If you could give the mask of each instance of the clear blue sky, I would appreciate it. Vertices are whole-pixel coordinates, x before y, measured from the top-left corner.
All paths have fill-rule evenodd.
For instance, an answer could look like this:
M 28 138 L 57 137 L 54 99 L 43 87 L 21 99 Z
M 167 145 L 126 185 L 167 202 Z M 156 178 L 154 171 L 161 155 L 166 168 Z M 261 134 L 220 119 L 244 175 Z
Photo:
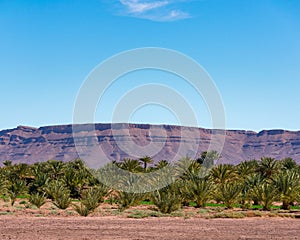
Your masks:
M 256 130 L 280 128 L 281 129 L 300 130 L 300 0 L 253 0 L 249 1 L 211 0 L 162 0 L 158 1 L 128 0 L 15 0 L 0 0 L 0 70 L 1 92 L 0 108 L 1 112 L 0 129 L 12 128 L 21 125 L 36 126 L 71 123 L 75 98 L 83 81 L 90 71 L 103 60 L 122 51 L 143 47 L 161 47 L 177 50 L 195 59 L 207 70 L 214 80 L 222 96 L 226 110 L 227 128 Z M 117 99 L 126 91 L 138 84 L 154 81 L 160 83 L 171 77 L 154 72 L 147 74 L 132 74 L 131 79 L 121 81 L 107 93 L 106 99 L 97 111 L 96 121 L 105 122 L 110 120 L 111 103 Z M 137 122 L 177 124 L 176 118 L 168 111 L 156 106 L 149 106 L 136 111 L 131 120 Z M 203 127 L 210 127 L 209 118 L 205 105 L 192 95 L 192 90 L 185 86 L 177 79 L 173 79 L 173 88 L 182 90 L 195 110 Z

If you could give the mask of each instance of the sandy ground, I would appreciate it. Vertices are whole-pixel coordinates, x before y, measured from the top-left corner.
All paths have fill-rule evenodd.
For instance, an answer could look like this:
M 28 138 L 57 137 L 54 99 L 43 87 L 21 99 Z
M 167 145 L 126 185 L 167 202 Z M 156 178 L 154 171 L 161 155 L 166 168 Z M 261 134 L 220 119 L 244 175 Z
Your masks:
M 84 239 L 88 240 L 97 239 L 105 240 L 114 239 L 177 239 L 211 239 L 216 240 L 251 239 L 283 239 L 285 240 L 300 239 L 300 219 L 272 218 L 256 218 L 234 219 L 205 219 L 161 218 L 130 219 L 115 217 L 79 217 L 75 218 L 53 217 L 44 217 L 36 218 L 30 217 L 0 216 L 0 240 L 10 239 L 35 240 L 70 239 L 74 240 L 79 239 Z
M 117 209 L 116 205 L 103 204 L 93 213 L 88 217 L 81 217 L 70 207 L 66 210 L 57 209 L 50 200 L 41 209 L 31 206 L 26 199 L 19 199 L 13 207 L 7 201 L 0 201 L 0 240 L 12 239 L 25 240 L 58 240 L 56 239 L 89 240 L 134 239 L 138 240 L 149 239 L 189 239 L 187 240 L 198 239 L 204 240 L 209 239 L 217 240 L 254 239 L 280 239 L 287 240 L 300 239 L 300 218 L 291 218 L 291 217 L 300 216 L 300 212 L 278 211 L 267 212 L 259 211 L 243 211 L 240 209 L 228 210 L 217 208 L 196 209 L 192 207 L 185 207 L 179 211 L 171 214 L 171 216 L 160 216 L 154 206 L 140 205 L 129 209 L 121 213 Z M 222 214 L 229 214 L 232 213 L 243 213 L 245 218 L 239 219 L 234 219 L 214 218 L 215 215 Z M 136 219 L 136 217 L 144 217 L 145 213 L 149 217 Z

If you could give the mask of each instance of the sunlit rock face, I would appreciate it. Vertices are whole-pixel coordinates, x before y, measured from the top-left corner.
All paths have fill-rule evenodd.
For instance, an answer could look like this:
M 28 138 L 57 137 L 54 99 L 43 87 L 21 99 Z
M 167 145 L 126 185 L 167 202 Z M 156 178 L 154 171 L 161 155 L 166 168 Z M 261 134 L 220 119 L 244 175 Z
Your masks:
M 145 147 L 152 142 L 159 144 L 163 147 L 151 156 L 155 161 L 163 159 L 170 161 L 178 160 L 178 150 L 183 142 L 185 143 L 183 152 L 195 151 L 194 157 L 200 156 L 201 152 L 208 150 L 212 135 L 220 135 L 220 132 L 207 129 L 166 125 L 132 124 L 111 124 L 81 125 L 77 130 L 77 136 L 82 136 L 78 142 L 84 147 L 94 144 L 93 139 L 97 141 L 97 145 L 109 160 L 120 160 L 124 158 L 137 158 L 139 157 L 119 146 L 131 142 L 138 146 Z M 72 129 L 72 125 L 62 125 L 58 126 L 49 126 L 37 128 L 22 126 L 12 129 L 0 131 L 0 162 L 7 160 L 11 160 L 15 162 L 31 163 L 53 159 L 67 161 L 71 161 L 79 157 L 75 147 Z M 259 159 L 264 156 L 279 159 L 290 157 L 300 163 L 300 132 L 296 132 L 281 130 L 276 130 L 262 131 L 258 133 L 250 131 L 229 130 L 225 132 L 225 142 L 224 147 L 221 153 L 221 163 L 228 163 L 237 164 L 244 160 Z M 196 147 L 188 144 L 193 142 L 198 144 Z M 182 134 L 183 131 L 188 134 Z

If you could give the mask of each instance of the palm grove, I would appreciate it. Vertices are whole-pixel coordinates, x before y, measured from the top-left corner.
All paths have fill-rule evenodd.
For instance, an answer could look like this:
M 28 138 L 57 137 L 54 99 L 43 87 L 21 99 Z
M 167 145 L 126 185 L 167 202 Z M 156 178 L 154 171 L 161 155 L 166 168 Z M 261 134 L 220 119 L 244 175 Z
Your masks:
M 69 162 L 50 160 L 29 165 L 24 163 L 14 164 L 10 161 L 5 161 L 0 169 L 0 194 L 3 199 L 9 199 L 12 206 L 20 195 L 28 198 L 29 202 L 39 208 L 49 199 L 60 209 L 71 207 L 81 215 L 86 216 L 93 212 L 104 201 L 117 205 L 119 210 L 122 211 L 132 206 L 137 205 L 146 200 L 154 204 L 160 213 L 170 213 L 179 209 L 183 206 L 193 206 L 197 208 L 204 208 L 207 203 L 222 203 L 228 209 L 235 207 L 246 209 L 251 209 L 253 205 L 261 205 L 265 211 L 269 211 L 274 203 L 280 203 L 282 209 L 288 209 L 292 206 L 300 203 L 300 166 L 291 158 L 276 160 L 272 158 L 263 158 L 259 160 L 244 161 L 237 165 L 221 164 L 209 167 L 220 155 L 213 151 L 203 153 L 200 158 L 193 160 L 186 157 L 175 163 L 169 163 L 163 159 L 156 163 L 148 156 L 138 159 L 125 159 L 120 162 L 113 162 L 98 170 L 90 169 L 80 160 Z M 142 189 L 150 189 L 153 185 L 153 192 Z M 161 188 L 154 188 L 160 184 Z M 113 181 L 110 176 L 114 176 Z

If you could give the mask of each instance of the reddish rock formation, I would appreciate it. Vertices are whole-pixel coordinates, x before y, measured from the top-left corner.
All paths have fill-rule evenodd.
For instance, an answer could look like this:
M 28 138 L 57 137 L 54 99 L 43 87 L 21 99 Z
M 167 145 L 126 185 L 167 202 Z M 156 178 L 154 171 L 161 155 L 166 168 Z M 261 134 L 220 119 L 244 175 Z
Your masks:
M 212 136 L 222 135 L 222 131 L 216 131 L 205 129 L 165 125 L 133 124 L 95 124 L 96 139 L 91 130 L 91 125 L 79 125 L 80 129 L 79 134 L 84 134 L 79 143 L 83 146 L 91 144 L 91 138 L 95 138 L 105 154 L 110 160 L 118 160 L 128 157 L 136 157 L 119 147 L 118 143 L 127 144 L 130 140 L 139 146 L 147 146 L 151 141 L 163 144 L 163 148 L 152 157 L 157 161 L 161 159 L 172 160 L 174 157 L 181 143 L 185 141 L 185 152 L 189 151 L 188 147 L 190 142 L 196 141 L 198 149 L 193 149 L 199 156 L 202 151 L 207 150 Z M 74 141 L 72 131 L 72 125 L 62 125 L 60 126 L 51 126 L 36 128 L 21 126 L 14 129 L 0 131 L 0 162 L 7 160 L 30 163 L 52 159 L 68 161 L 78 158 L 78 154 L 74 145 Z M 225 132 L 225 145 L 221 153 L 222 157 L 221 162 L 236 164 L 244 160 L 259 159 L 263 156 L 273 157 L 279 159 L 290 157 L 300 163 L 300 132 L 277 130 L 262 131 L 258 133 L 250 131 L 241 131 L 229 130 Z M 129 136 L 123 133 L 127 131 L 131 135 Z M 182 136 L 183 128 L 186 133 Z

